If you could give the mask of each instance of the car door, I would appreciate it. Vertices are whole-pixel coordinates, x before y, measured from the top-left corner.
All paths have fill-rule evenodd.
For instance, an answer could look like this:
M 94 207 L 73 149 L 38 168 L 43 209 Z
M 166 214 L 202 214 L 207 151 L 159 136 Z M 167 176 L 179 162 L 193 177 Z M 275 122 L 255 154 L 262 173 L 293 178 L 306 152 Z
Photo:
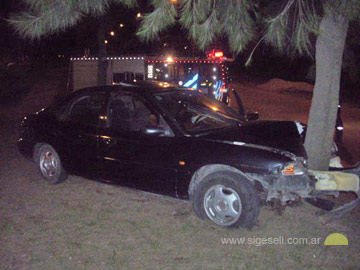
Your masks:
M 79 174 L 84 176 L 93 177 L 97 176 L 98 163 L 97 154 L 98 127 L 101 120 L 101 115 L 106 103 L 106 92 L 94 91 L 85 93 L 74 98 L 56 112 L 57 122 L 57 126 L 53 130 L 53 134 L 55 138 L 55 143 L 65 168 L 70 172 L 75 174 Z
M 172 149 L 174 146 L 174 135 L 172 131 L 161 116 L 153 110 L 148 102 L 142 97 L 133 93 L 117 91 L 111 94 L 108 109 L 108 121 L 106 126 L 100 129 L 99 134 L 99 155 L 102 160 L 100 172 L 104 179 L 114 181 L 122 185 L 147 191 L 166 195 L 175 196 L 176 174 L 177 165 Z M 152 127 L 160 127 L 164 130 L 164 134 L 144 134 L 144 129 Z

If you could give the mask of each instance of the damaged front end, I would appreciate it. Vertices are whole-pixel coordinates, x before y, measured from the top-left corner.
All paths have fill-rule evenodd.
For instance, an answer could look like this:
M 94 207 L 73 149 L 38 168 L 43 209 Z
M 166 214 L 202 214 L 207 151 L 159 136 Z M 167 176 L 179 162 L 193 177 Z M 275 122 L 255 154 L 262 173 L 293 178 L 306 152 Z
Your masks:
M 252 174 L 248 174 L 248 176 L 257 181 L 261 183 L 264 190 L 265 190 L 266 196 L 265 200 L 268 202 L 273 201 L 278 201 L 281 205 L 285 205 L 293 201 L 297 201 L 301 198 L 306 198 L 311 197 L 310 193 L 314 190 L 316 179 L 308 172 L 306 164 L 306 159 L 293 157 L 293 161 L 283 165 L 275 169 L 271 173 L 264 175 Z
M 322 209 L 318 214 L 323 225 L 339 218 L 344 214 L 351 211 L 356 205 L 360 203 L 359 178 L 360 174 L 360 165 L 347 169 L 340 169 L 338 168 L 333 171 L 316 171 L 308 170 L 306 164 L 306 160 L 299 158 L 294 158 L 294 162 L 286 164 L 271 173 L 264 175 L 249 174 L 248 176 L 261 183 L 266 195 L 264 199 L 268 202 L 278 202 L 280 205 L 285 206 L 292 202 L 298 201 L 302 199 L 311 204 Z M 356 194 L 356 199 L 333 210 L 335 202 L 319 197 L 330 195 L 337 197 L 340 191 L 348 192 L 352 192 Z
M 330 216 L 334 216 L 339 217 L 356 206 L 359 202 L 359 182 L 360 166 L 349 169 L 337 168 L 332 172 L 318 172 L 309 170 L 307 164 L 307 157 L 303 142 L 306 127 L 298 122 L 282 121 L 258 121 L 247 123 L 236 129 L 225 132 L 207 135 L 207 139 L 213 142 L 237 146 L 239 150 L 239 156 L 243 158 L 239 162 L 238 167 L 240 171 L 244 171 L 250 181 L 256 184 L 260 183 L 259 190 L 264 191 L 261 194 L 262 199 L 267 202 L 274 202 L 274 206 L 284 206 L 303 199 L 308 202 L 326 211 L 321 213 L 321 217 L 324 222 L 331 220 Z M 338 196 L 340 191 L 354 192 L 358 198 L 352 202 L 337 209 L 333 209 L 335 204 L 331 201 L 319 197 L 329 195 Z M 331 166 L 341 167 L 340 159 L 336 157 L 337 147 L 335 143 L 332 146 L 332 155 Z M 256 169 L 246 171 L 247 167 L 252 167 Z M 249 161 L 244 158 L 244 156 L 250 156 Z M 257 169 L 262 166 L 262 171 Z M 244 165 L 245 161 L 247 166 Z

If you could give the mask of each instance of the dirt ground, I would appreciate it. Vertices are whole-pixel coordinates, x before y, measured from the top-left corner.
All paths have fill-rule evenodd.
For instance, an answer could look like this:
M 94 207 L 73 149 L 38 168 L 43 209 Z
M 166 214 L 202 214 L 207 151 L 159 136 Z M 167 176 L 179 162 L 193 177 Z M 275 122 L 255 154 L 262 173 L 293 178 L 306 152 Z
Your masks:
M 280 217 L 268 206 L 262 207 L 258 224 L 251 230 L 239 229 L 235 230 L 222 229 L 206 221 L 200 220 L 193 214 L 190 203 L 136 191 L 121 187 L 106 185 L 71 175 L 66 182 L 58 185 L 49 185 L 42 180 L 34 163 L 21 157 L 17 152 L 16 143 L 19 122 L 25 113 L 37 110 L 50 103 L 66 83 L 66 70 L 43 72 L 29 93 L 15 106 L 0 106 L 0 269 L 53 269 L 107 269 L 302 269 L 359 269 L 360 259 L 360 215 L 358 210 L 324 227 L 315 216 L 316 208 L 306 204 L 287 208 Z M 223 244 L 224 238 L 265 239 L 276 238 L 281 236 L 287 238 L 320 238 L 318 244 L 261 244 L 256 240 L 257 244 Z M 345 234 L 349 240 L 349 246 L 324 246 L 325 237 L 333 233 Z M 249 108 L 256 107 L 257 103 L 271 103 L 269 100 L 260 96 L 253 101 L 249 97 L 251 90 L 244 97 L 244 103 L 249 101 Z M 291 108 L 287 113 L 292 113 Z

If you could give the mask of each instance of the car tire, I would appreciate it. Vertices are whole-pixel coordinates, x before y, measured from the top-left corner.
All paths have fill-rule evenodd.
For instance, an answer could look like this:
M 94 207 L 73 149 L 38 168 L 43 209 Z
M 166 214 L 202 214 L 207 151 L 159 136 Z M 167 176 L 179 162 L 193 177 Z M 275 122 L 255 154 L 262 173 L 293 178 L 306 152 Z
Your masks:
M 192 198 L 194 212 L 201 218 L 207 218 L 218 225 L 225 227 L 240 227 L 251 228 L 256 224 L 260 209 L 260 199 L 257 191 L 250 181 L 244 176 L 240 174 L 228 171 L 220 171 L 211 174 L 205 177 L 196 185 Z
M 47 144 L 41 145 L 37 153 L 37 162 L 39 166 L 40 172 L 43 177 L 48 183 L 52 184 L 56 184 L 65 181 L 68 176 L 68 175 L 63 168 L 59 156 L 53 147 Z

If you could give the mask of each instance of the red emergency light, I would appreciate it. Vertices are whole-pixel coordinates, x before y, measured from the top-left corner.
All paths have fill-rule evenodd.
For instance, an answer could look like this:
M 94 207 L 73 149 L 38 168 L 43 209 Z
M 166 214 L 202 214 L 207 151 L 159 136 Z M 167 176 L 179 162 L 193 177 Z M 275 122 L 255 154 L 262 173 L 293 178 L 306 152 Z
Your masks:
M 216 51 L 214 50 L 209 53 L 208 54 L 208 59 L 220 59 L 224 57 L 224 53 L 221 51 Z

